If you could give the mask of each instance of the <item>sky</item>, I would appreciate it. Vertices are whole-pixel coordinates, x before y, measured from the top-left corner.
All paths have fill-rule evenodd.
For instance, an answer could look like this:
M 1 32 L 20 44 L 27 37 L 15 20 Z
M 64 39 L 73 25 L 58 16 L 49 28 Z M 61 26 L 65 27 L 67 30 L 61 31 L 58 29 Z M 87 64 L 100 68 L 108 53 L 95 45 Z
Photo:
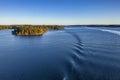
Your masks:
M 88 24 L 120 24 L 120 0 L 0 0 L 0 25 L 4 25 L 19 24 L 27 24 L 44 25 L 71 25 Z

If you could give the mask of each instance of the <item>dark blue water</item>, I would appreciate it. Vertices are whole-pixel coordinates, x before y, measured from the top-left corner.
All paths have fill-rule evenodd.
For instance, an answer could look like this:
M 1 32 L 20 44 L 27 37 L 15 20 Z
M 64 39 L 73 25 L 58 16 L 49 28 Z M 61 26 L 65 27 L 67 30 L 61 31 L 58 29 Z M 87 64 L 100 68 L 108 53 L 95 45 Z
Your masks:
M 19 36 L 15 36 L 11 34 L 11 30 L 6 30 L 0 31 L 0 80 L 120 80 L 120 28 L 108 28 L 102 27 L 104 28 L 80 27 L 69 27 L 68 29 L 66 26 L 64 30 L 54 31 L 50 31 L 46 33 L 42 36 L 33 36 L 29 37 Z

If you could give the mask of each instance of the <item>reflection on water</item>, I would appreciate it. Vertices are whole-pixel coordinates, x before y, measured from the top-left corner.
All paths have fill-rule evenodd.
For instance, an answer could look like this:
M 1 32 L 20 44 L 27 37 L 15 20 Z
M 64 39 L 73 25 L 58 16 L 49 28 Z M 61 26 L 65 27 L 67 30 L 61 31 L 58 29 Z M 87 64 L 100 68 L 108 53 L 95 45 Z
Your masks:
M 27 37 L 15 36 L 11 34 L 11 30 L 6 30 L 0 31 L 0 80 L 120 80 L 120 63 L 119 65 L 120 59 L 120 36 L 116 34 L 115 33 L 115 32 L 119 33 L 120 29 L 120 28 L 97 28 L 77 27 L 71 27 L 67 28 L 66 26 L 65 30 L 55 31 L 50 31 L 46 33 L 42 36 Z

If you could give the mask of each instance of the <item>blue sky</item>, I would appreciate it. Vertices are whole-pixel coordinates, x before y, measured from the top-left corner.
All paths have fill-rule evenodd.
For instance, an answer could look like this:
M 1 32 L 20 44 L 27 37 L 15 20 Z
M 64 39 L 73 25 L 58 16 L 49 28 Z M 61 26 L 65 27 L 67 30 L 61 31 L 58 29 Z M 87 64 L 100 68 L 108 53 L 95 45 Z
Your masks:
M 63 24 L 67 25 L 72 24 L 120 24 L 120 0 L 0 0 L 0 24 L 42 24 Z

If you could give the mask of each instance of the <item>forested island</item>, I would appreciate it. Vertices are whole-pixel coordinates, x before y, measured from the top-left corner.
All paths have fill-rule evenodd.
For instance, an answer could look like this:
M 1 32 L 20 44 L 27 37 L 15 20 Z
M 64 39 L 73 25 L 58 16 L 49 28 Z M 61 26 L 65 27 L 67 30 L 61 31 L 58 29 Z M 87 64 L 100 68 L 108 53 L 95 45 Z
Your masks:
M 26 36 L 31 36 L 42 35 L 49 30 L 60 30 L 64 29 L 64 26 L 58 25 L 1 25 L 0 28 L 0 30 L 11 29 L 13 29 L 12 33 L 13 35 Z
M 64 26 L 52 25 L 17 25 L 19 26 L 15 26 L 11 27 L 15 30 L 11 32 L 15 35 L 25 36 L 29 36 L 42 35 L 47 31 L 50 30 L 60 30 L 64 29 Z

